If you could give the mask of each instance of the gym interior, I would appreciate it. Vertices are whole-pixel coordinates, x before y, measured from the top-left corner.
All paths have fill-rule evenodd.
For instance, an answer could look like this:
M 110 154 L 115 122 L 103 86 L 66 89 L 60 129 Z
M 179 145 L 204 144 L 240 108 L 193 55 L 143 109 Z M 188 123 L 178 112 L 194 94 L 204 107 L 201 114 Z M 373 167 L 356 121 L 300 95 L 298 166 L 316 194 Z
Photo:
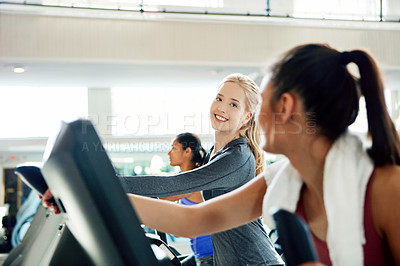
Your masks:
M 232 73 L 241 73 L 249 77 L 260 87 L 272 63 L 285 51 L 297 45 L 308 43 L 325 43 L 343 52 L 360 48 L 371 52 L 382 70 L 385 87 L 384 95 L 388 110 L 397 130 L 400 126 L 400 2 L 396 0 L 334 0 L 324 1 L 302 0 L 163 0 L 9 0 L 0 2 L 0 124 L 0 214 L 3 218 L 2 239 L 2 260 L 5 265 L 169 265 L 181 265 L 175 255 L 186 255 L 192 253 L 189 239 L 161 233 L 162 245 L 153 239 L 159 249 L 153 248 L 147 243 L 143 250 L 136 243 L 115 244 L 108 235 L 103 237 L 111 242 L 95 244 L 99 239 L 93 236 L 109 227 L 108 221 L 99 222 L 92 231 L 86 233 L 92 244 L 84 245 L 75 239 L 80 222 L 66 216 L 57 216 L 39 202 L 16 243 L 12 244 L 11 240 L 17 216 L 33 188 L 15 169 L 22 166 L 42 167 L 52 148 L 60 147 L 71 138 L 84 144 L 88 150 L 101 150 L 105 152 L 98 158 L 100 170 L 124 176 L 157 175 L 172 175 L 181 172 L 180 166 L 171 166 L 168 154 L 175 136 L 183 132 L 194 132 L 201 140 L 203 147 L 208 151 L 214 144 L 214 130 L 210 122 L 210 106 L 223 78 Z M 55 182 L 47 185 L 77 188 L 77 195 L 81 192 L 78 184 L 85 174 L 79 169 L 80 162 L 72 162 L 69 167 L 66 159 L 55 160 L 47 169 L 49 176 L 59 168 L 65 174 L 74 171 L 77 179 L 71 184 Z M 73 130 L 66 123 L 81 120 L 90 134 L 85 141 L 73 136 L 54 137 L 62 130 Z M 367 137 L 367 125 L 365 105 L 361 97 L 359 117 L 349 129 L 363 138 Z M 280 160 L 283 156 L 264 152 L 266 166 Z M 126 222 L 123 217 L 113 217 L 122 228 Z M 134 251 L 134 258 L 125 257 L 126 247 Z M 58 191 L 64 196 L 63 204 L 74 195 Z M 131 232 L 143 240 L 138 226 Z M 117 183 L 99 185 L 113 187 L 121 193 Z M 94 201 L 90 193 L 80 200 Z M 157 235 L 155 230 L 142 228 Z

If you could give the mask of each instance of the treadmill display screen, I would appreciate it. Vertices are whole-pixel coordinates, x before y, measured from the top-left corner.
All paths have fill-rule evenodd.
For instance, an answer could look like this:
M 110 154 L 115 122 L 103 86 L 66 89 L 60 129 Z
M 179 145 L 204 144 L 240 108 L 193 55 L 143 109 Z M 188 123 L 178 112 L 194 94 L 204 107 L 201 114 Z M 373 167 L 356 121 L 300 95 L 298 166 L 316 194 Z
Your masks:
M 50 143 L 51 147 L 47 147 L 46 161 L 42 169 L 43 175 L 58 204 L 62 209 L 69 228 L 74 236 L 96 265 L 160 265 L 150 246 L 150 242 L 145 236 L 138 219 L 118 179 L 111 163 L 91 122 L 87 120 L 77 120 L 69 123 L 63 123 L 59 132 L 55 139 Z

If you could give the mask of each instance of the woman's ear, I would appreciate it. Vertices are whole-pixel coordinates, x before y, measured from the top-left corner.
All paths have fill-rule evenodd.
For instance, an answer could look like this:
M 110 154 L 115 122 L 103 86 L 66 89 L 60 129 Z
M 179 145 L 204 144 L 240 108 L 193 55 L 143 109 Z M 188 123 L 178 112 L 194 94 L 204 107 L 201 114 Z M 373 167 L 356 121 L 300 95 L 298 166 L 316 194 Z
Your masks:
M 248 112 L 245 116 L 243 120 L 243 125 L 247 124 L 253 116 L 254 114 L 252 112 Z
M 295 106 L 296 100 L 295 96 L 291 93 L 290 92 L 286 92 L 285 94 L 284 92 L 279 100 L 279 110 L 281 121 L 282 122 L 284 123 L 290 120 L 295 111 Z
M 189 147 L 188 147 L 184 150 L 184 154 L 187 156 L 190 156 L 191 159 L 192 149 Z

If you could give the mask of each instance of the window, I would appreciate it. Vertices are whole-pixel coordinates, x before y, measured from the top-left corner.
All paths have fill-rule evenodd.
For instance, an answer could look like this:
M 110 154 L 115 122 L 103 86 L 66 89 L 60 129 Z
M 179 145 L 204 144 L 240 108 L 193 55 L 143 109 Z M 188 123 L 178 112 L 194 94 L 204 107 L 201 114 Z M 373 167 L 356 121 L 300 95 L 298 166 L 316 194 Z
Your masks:
M 340 0 L 328 0 L 324 1 L 314 0 L 293 0 L 293 17 L 312 18 L 338 19 L 371 20 L 379 20 L 380 8 L 380 1 L 374 0 L 348 0 L 344 1 Z M 277 0 L 273 1 L 277 4 Z
M 69 120 L 88 116 L 88 109 L 87 88 L 81 87 L 0 87 L 0 123 L 2 126 L 0 132 L 0 138 L 20 138 L 47 137 L 55 132 L 59 127 L 61 120 Z
M 173 88 L 167 87 L 161 88 L 157 87 L 149 88 L 136 88 L 118 87 L 112 88 L 112 105 L 113 123 L 112 134 L 118 136 L 141 135 L 175 135 L 187 131 L 199 134 L 213 134 L 209 121 L 209 109 L 216 92 L 217 88 L 212 86 L 208 88 Z
M 121 8 L 122 9 L 139 9 L 142 3 L 144 7 L 153 6 L 170 6 L 193 7 L 222 7 L 224 0 L 102 0 L 98 1 L 84 0 L 57 0 L 59 1 L 51 0 L 43 0 L 42 3 L 44 5 L 72 7 L 106 8 L 113 9 Z M 26 1 L 29 3 L 35 1 Z M 17 0 L 13 1 L 17 3 Z
M 100 0 L 96 1 L 86 0 L 43 0 L 40 5 L 93 9 L 98 9 L 99 13 L 102 9 L 117 10 L 155 12 L 159 12 L 209 14 L 221 14 L 252 15 L 260 16 L 267 15 L 280 17 L 331 19 L 378 21 L 382 20 L 399 22 L 400 13 L 400 5 L 398 0 L 289 0 L 253 0 L 249 1 L 233 0 Z M 38 1 L 32 0 L 10 0 L 7 2 L 38 6 Z M 85 16 L 85 12 L 80 14 Z
M 349 130 L 351 131 L 365 136 L 367 134 L 368 130 L 368 123 L 366 105 L 364 96 L 363 95 L 360 99 L 359 104 L 359 112 L 357 117 L 355 121 L 352 125 L 349 126 Z M 393 106 L 392 98 L 392 94 L 390 90 L 385 90 L 384 93 L 385 100 L 389 114 L 393 120 L 396 126 L 396 121 L 398 121 L 398 114 L 395 112 L 397 111 Z

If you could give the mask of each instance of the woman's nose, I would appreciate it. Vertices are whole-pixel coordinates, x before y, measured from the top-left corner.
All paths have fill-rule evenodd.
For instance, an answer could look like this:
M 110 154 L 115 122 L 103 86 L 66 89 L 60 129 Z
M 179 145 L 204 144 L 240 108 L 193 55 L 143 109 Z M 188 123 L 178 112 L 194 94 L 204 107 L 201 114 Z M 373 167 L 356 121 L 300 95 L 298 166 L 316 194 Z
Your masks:
M 217 106 L 217 110 L 221 112 L 226 113 L 226 106 L 222 103 L 221 103 Z

